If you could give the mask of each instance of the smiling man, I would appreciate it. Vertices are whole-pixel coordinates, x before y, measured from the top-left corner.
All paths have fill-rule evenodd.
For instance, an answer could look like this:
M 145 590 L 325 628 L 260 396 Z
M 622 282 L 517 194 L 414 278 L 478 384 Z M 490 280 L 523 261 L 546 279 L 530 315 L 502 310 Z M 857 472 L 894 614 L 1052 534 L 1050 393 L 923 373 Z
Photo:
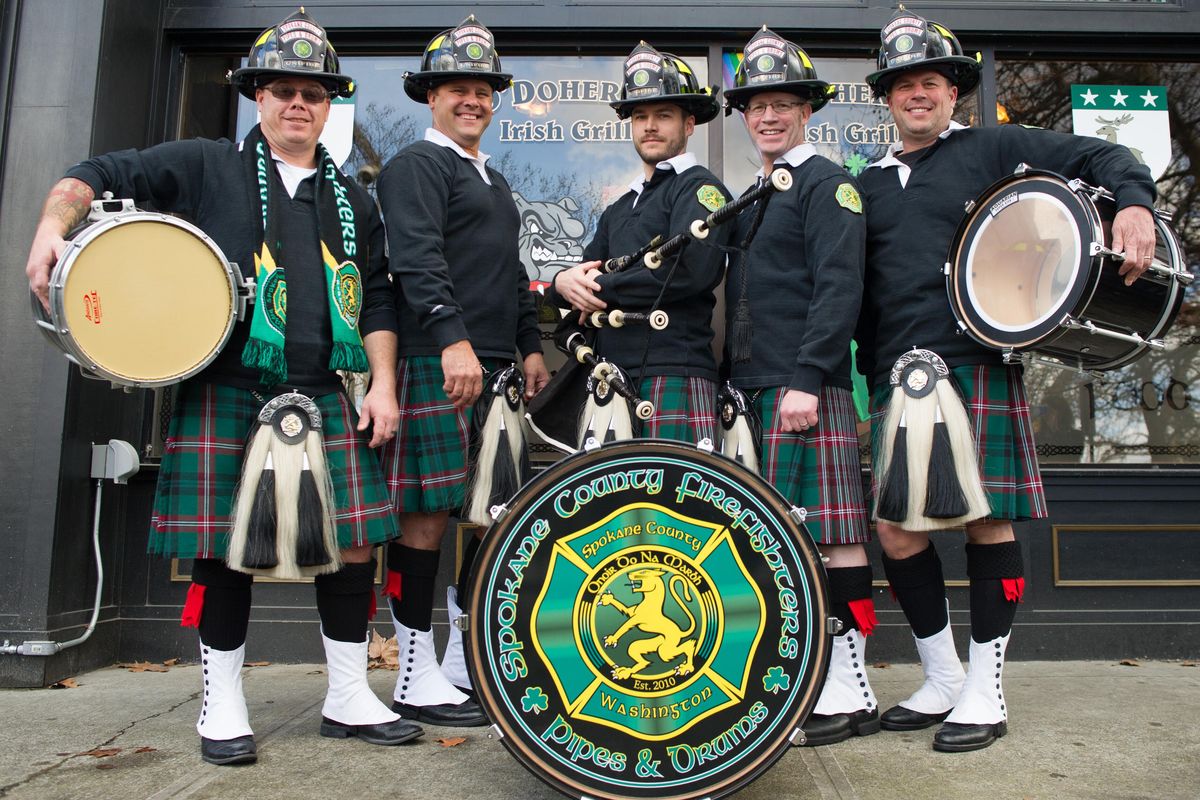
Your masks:
M 936 750 L 958 752 L 985 748 L 1007 732 L 1007 707 L 1001 687 L 1002 667 L 1016 609 L 1024 587 L 1022 552 L 1011 527 L 1014 520 L 1043 518 L 1047 513 L 1020 367 L 1004 365 L 1000 351 L 983 347 L 961 332 L 948 302 L 942 268 L 966 203 L 1023 163 L 1114 190 L 1119 210 L 1112 224 L 1113 248 L 1127 253 L 1120 272 L 1130 284 L 1150 265 L 1155 240 L 1150 208 L 1156 193 L 1148 170 L 1123 147 L 1095 139 L 1012 125 L 969 129 L 952 121 L 955 105 L 978 86 L 982 70 L 977 58 L 966 57 L 956 37 L 943 26 L 902 9 L 882 28 L 877 71 L 866 77 L 877 97 L 885 97 L 901 140 L 860 176 L 869 210 L 864 301 L 857 334 L 861 367 L 874 388 L 873 409 L 885 409 L 890 398 L 889 374 L 902 354 L 912 348 L 931 349 L 945 362 L 968 411 L 990 509 L 989 515 L 966 523 L 966 566 L 970 584 L 969 671 L 964 675 L 950 630 L 944 576 L 927 531 L 910 531 L 880 519 L 876 527 L 888 581 L 912 628 L 926 680 L 916 693 L 881 715 L 882 728 L 913 731 L 944 722 L 932 741 Z M 873 413 L 873 428 L 882 422 L 883 411 Z
M 62 237 L 86 218 L 91 200 L 105 192 L 188 217 L 262 287 L 269 278 L 278 291 L 259 293 L 252 318 L 238 323 L 215 361 L 178 389 L 159 477 L 149 540 L 151 553 L 193 560 L 183 624 L 198 627 L 204 676 L 203 702 L 198 725 L 203 760 L 221 765 L 253 762 L 257 753 L 241 682 L 253 578 L 226 565 L 233 500 L 242 469 L 243 443 L 268 399 L 293 391 L 310 397 L 322 414 L 326 463 L 332 480 L 342 568 L 314 578 L 330 682 L 319 733 L 336 738 L 355 736 L 376 744 L 397 744 L 420 735 L 421 730 L 380 703 L 366 683 L 367 631 L 373 588 L 372 547 L 396 536 L 396 529 L 376 456 L 369 450 L 394 436 L 398 417 L 393 386 L 397 322 L 386 270 L 383 224 L 368 194 L 341 174 L 319 141 L 333 97 L 353 95 L 354 81 L 338 71 L 338 59 L 322 28 L 302 10 L 261 33 L 250 50 L 247 66 L 232 74 L 233 86 L 256 104 L 262 120 L 241 143 L 193 139 L 99 156 L 72 167 L 51 192 L 26 266 L 32 290 L 44 299 L 49 271 L 64 245 Z M 376 376 L 358 414 L 344 392 L 338 369 L 365 370 L 367 359 Z M 361 314 L 335 313 L 346 291 L 362 294 Z M 326 255 L 340 265 L 336 272 L 326 268 Z
M 435 658 L 432 631 L 433 596 L 442 539 L 451 512 L 458 513 L 464 502 L 473 407 L 482 390 L 484 375 L 522 359 L 528 398 L 547 382 L 534 303 L 518 250 L 519 216 L 507 180 L 489 166 L 479 143 L 493 116 L 493 94 L 511 86 L 511 75 L 502 72 L 491 32 L 471 15 L 457 27 L 437 34 L 426 49 L 419 72 L 406 74 L 404 88 L 410 99 L 429 106 L 433 123 L 423 138 L 393 158 L 380 174 L 377 190 L 386 222 L 399 321 L 400 343 L 397 388 L 401 415 L 398 434 L 383 453 L 393 503 L 398 513 L 403 543 L 388 547 L 390 603 L 402 662 L 413 666 L 399 673 L 392 707 L 407 717 L 441 725 L 474 726 L 487 723 L 480 707 L 456 686 L 470 689 L 459 632 L 452 628 L 452 641 L 441 668 Z M 463 558 L 458 586 L 449 588 L 448 607 L 452 621 L 457 615 L 459 590 L 465 589 L 478 540 L 474 537 Z
M 601 261 L 635 252 L 658 235 L 669 238 L 728 202 L 729 192 L 686 148 L 696 125 L 711 121 L 720 109 L 715 89 L 701 88 L 688 64 L 676 56 L 658 51 L 643 41 L 626 58 L 621 98 L 611 104 L 621 119 L 630 119 L 634 145 L 643 167 L 625 194 L 604 211 L 580 265 L 558 273 L 546 297 L 560 306 L 587 312 L 609 309 L 643 312 L 656 308 L 669 313 L 669 327 L 648 333 L 644 327 L 603 328 L 596 333 L 595 351 L 627 371 L 640 390 L 640 396 L 655 403 L 656 413 L 643 424 L 642 435 L 696 443 L 715 436 L 714 414 L 716 365 L 712 350 L 714 291 L 723 274 L 724 254 L 720 248 L 729 241 L 729 226 L 714 229 L 705 243 L 694 243 L 653 272 L 640 263 L 622 272 L 604 275 L 597 271 Z
M 735 242 L 742 242 L 742 254 L 732 259 L 726 283 L 726 361 L 731 383 L 749 394 L 762 431 L 761 473 L 792 503 L 808 510 L 806 525 L 825 557 L 833 614 L 843 621 L 843 631 L 834 638 L 832 657 L 822 694 L 804 727 L 808 746 L 828 744 L 879 731 L 878 708 L 864 671 L 865 639 L 875 624 L 870 569 L 863 544 L 870 538 L 859 463 L 855 413 L 851 396 L 850 341 L 861 302 L 865 232 L 864 211 L 855 180 L 805 141 L 805 129 L 810 116 L 836 95 L 836 88 L 820 80 L 805 51 L 764 27 L 747 44 L 733 87 L 725 92 L 728 106 L 740 112 L 761 159 L 760 179 L 779 168 L 791 172 L 793 189 L 760 201 L 740 214 Z

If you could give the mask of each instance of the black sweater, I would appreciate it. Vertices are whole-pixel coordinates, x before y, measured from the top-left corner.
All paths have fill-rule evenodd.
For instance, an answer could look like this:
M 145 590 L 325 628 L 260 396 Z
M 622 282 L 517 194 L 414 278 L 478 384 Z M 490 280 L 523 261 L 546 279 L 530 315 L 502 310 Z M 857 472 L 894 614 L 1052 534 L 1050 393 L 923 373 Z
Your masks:
M 247 187 L 247 172 L 237 145 L 227 140 L 194 139 L 161 144 L 144 150 L 126 150 L 92 158 L 69 169 L 66 176 L 84 181 L 98 196 L 109 190 L 118 198 L 132 198 L 142 208 L 184 215 L 213 239 L 226 258 L 238 264 L 245 277 L 254 278 L 254 256 L 262 242 L 260 209 L 251 203 L 251 194 L 257 195 L 257 187 Z M 283 249 L 279 262 L 287 269 L 288 323 L 285 347 L 289 375 L 285 386 L 314 394 L 340 390 L 341 379 L 327 367 L 332 347 L 328 297 L 319 242 L 312 176 L 301 183 L 294 198 L 289 198 L 276 169 L 272 170 L 273 191 L 278 192 Z M 396 330 L 395 310 L 387 275 L 382 222 L 370 196 L 356 185 L 349 194 L 357 219 L 369 220 L 368 252 L 362 277 L 365 297 L 358 327 L 362 336 L 377 330 Z M 249 334 L 253 307 L 247 307 L 246 319 L 237 324 L 221 353 L 195 379 L 248 388 L 260 388 L 260 371 L 242 366 L 241 355 Z
M 793 188 L 770 198 L 764 218 L 744 257 L 732 257 L 726 283 L 726 352 L 732 381 L 740 387 L 751 388 L 784 386 L 816 395 L 823 385 L 851 389 L 850 344 L 861 301 L 866 227 L 861 203 L 853 210 L 858 188 L 850 176 L 831 161 L 815 154 L 796 167 L 778 164 L 792 172 Z M 751 361 L 736 364 L 729 356 L 733 321 L 745 277 L 752 326 Z M 759 211 L 758 204 L 740 214 L 735 242 L 742 243 Z
M 868 168 L 859 177 L 869 209 L 865 293 L 856 337 L 859 345 L 859 368 L 875 388 L 885 383 L 896 359 L 914 346 L 936 351 L 951 367 L 968 364 L 1001 363 L 1001 352 L 982 346 L 960 331 L 948 300 L 943 269 L 955 232 L 964 214 L 964 206 L 993 183 L 1012 173 L 1021 163 L 1108 188 L 1116 194 L 1118 209 L 1133 205 L 1151 207 L 1156 193 L 1148 168 L 1137 163 L 1126 148 L 1097 139 L 1011 125 L 992 128 L 959 129 L 919 152 L 906 186 L 901 188 L 897 168 Z
M 508 184 L 499 172 L 486 168 L 492 185 L 487 185 L 471 162 L 449 148 L 433 142 L 421 141 L 411 144 L 389 162 L 380 175 L 377 188 L 386 224 L 399 321 L 401 356 L 438 355 L 447 346 L 467 338 L 478 357 L 512 359 L 517 351 L 523 356 L 542 352 L 534 302 L 518 252 L 519 215 Z
M 645 326 L 606 327 L 597 332 L 595 351 L 630 372 L 633 379 L 640 379 L 643 356 L 646 360 L 645 376 L 683 376 L 716 379 L 717 373 L 712 347 L 712 315 L 715 304 L 714 290 L 723 275 L 725 254 L 720 248 L 731 240 L 733 222 L 714 228 L 704 242 L 692 242 L 684 249 L 664 294 L 663 287 L 675 259 L 669 256 L 656 271 L 639 264 L 619 273 L 599 276 L 599 296 L 610 310 L 649 311 L 661 293 L 659 308 L 669 314 L 669 325 L 664 331 L 651 331 Z M 632 189 L 604 210 L 595 235 L 584 251 L 583 261 L 603 260 L 636 252 L 658 234 L 667 239 L 688 229 L 691 223 L 712 213 L 700 202 L 698 194 L 704 187 L 716 187 L 728 203 L 732 196 L 708 169 L 697 165 L 680 172 L 657 169 L 639 197 Z M 561 307 L 569 306 L 550 286 L 546 297 Z

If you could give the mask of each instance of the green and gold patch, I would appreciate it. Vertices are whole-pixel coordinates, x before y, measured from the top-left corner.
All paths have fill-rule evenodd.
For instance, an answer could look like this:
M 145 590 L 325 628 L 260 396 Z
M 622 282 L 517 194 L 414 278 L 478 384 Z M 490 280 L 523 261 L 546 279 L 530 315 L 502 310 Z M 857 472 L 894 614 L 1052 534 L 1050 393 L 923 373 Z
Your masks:
M 706 184 L 698 189 L 696 195 L 699 203 L 711 212 L 719 209 L 725 205 L 725 197 L 718 187 L 710 184 Z
M 856 214 L 862 214 L 862 202 L 859 194 L 852 184 L 846 182 L 839 185 L 835 194 L 835 198 L 839 205 Z

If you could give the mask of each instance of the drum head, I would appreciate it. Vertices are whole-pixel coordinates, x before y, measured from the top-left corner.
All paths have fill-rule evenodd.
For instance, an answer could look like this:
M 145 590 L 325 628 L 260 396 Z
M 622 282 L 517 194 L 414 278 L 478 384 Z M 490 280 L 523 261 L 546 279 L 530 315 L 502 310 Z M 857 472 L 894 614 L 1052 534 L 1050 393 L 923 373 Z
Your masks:
M 52 279 L 51 300 L 60 332 L 69 338 L 83 366 L 116 383 L 140 386 L 166 385 L 186 378 L 210 362 L 227 338 L 234 319 L 236 291 L 228 264 L 215 246 L 191 224 L 158 214 L 136 213 L 97 223 L 74 240 L 68 254 L 61 260 Z
M 612 444 L 565 459 L 527 484 L 485 538 L 470 594 L 469 661 L 480 701 L 506 746 L 533 773 L 568 795 L 601 798 L 693 798 L 722 796 L 746 785 L 779 758 L 815 703 L 824 677 L 830 648 L 824 575 L 816 550 L 781 496 L 759 477 L 727 459 L 674 442 L 639 440 Z
M 1083 201 L 1065 182 L 1055 176 L 1042 174 L 1013 177 L 994 185 L 977 200 L 975 208 L 961 226 L 951 250 L 948 286 L 955 313 L 970 334 L 986 345 L 1002 348 L 1027 349 L 1057 329 L 1064 316 L 1073 310 L 1089 288 L 1092 259 L 1089 246 L 1101 236 Z

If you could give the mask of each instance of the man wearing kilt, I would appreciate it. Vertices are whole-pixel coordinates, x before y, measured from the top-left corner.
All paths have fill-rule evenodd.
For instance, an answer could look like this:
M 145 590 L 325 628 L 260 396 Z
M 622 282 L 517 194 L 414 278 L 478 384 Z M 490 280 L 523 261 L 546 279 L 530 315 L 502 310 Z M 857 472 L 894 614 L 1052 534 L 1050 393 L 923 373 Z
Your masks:
M 858 187 L 848 174 L 805 142 L 805 126 L 812 114 L 836 95 L 836 88 L 819 79 L 805 51 L 764 27 L 747 44 L 733 87 L 725 92 L 728 107 L 739 110 L 762 161 L 759 180 L 779 168 L 791 172 L 793 189 L 760 201 L 740 214 L 734 241 L 742 251 L 731 259 L 726 285 L 726 366 L 731 382 L 749 395 L 762 437 L 760 465 L 763 476 L 791 502 L 807 509 L 806 528 L 818 544 L 826 565 L 832 608 L 845 627 L 834 639 L 831 662 L 820 698 L 804 727 L 809 747 L 879 732 L 878 707 L 865 673 L 865 639 L 875 624 L 870 568 L 864 545 L 871 538 L 863 490 L 851 382 L 850 342 L 862 295 L 865 224 Z
M 877 97 L 885 97 L 901 140 L 859 177 L 868 205 L 867 256 L 864 300 L 857 334 L 861 366 L 874 388 L 873 447 L 883 449 L 878 430 L 891 395 L 888 373 L 909 348 L 928 348 L 943 359 L 965 405 L 990 514 L 965 523 L 970 605 L 969 669 L 964 675 L 951 634 L 943 571 L 927 531 L 912 531 L 880 519 L 877 526 L 887 578 L 913 630 L 926 680 L 916 693 L 881 715 L 884 729 L 917 730 L 943 722 L 932 743 L 936 750 L 955 752 L 985 748 L 1007 732 L 1007 708 L 1001 687 L 1002 667 L 1016 609 L 1024 588 L 1022 551 L 1013 534 L 1012 521 L 1047 517 L 1020 366 L 1005 366 L 999 353 L 961 335 L 947 299 L 942 267 L 966 203 L 1024 163 L 1115 190 L 1119 210 L 1113 224 L 1113 248 L 1128 253 L 1121 273 L 1129 285 L 1150 265 L 1155 239 L 1150 208 L 1156 193 L 1149 173 L 1125 148 L 1098 140 L 1011 125 L 971 129 L 950 121 L 956 101 L 974 91 L 982 74 L 978 59 L 965 56 L 957 39 L 944 27 L 901 8 L 882 30 L 877 71 L 866 77 Z
M 160 471 L 148 548 L 161 556 L 195 559 L 182 624 L 198 627 L 205 697 L 197 726 L 203 760 L 216 764 L 252 763 L 257 755 L 241 682 L 253 576 L 226 566 L 234 501 L 248 437 L 265 402 L 290 391 L 305 395 L 319 408 L 324 437 L 324 462 L 332 489 L 332 518 L 341 559 L 326 561 L 330 570 L 315 576 L 315 592 L 328 668 L 328 686 L 319 733 L 336 739 L 356 736 L 374 744 L 393 745 L 419 736 L 421 731 L 382 704 L 367 685 L 367 625 L 374 606 L 372 547 L 397 536 L 379 461 L 370 449 L 393 437 L 399 415 L 394 396 L 395 314 L 386 272 L 383 224 L 369 195 L 340 173 L 318 140 L 329 114 L 331 98 L 353 94 L 353 80 L 338 72 L 338 59 L 322 28 L 301 10 L 261 34 L 250 51 L 248 66 L 232 74 L 232 85 L 257 104 L 262 119 L 243 142 L 190 140 L 103 155 L 78 164 L 51 190 L 27 266 L 32 290 L 45 302 L 48 274 L 68 232 L 86 219 L 92 199 L 106 192 L 191 218 L 250 277 L 256 277 L 260 291 L 251 318 L 237 324 L 228 344 L 210 366 L 179 388 Z M 368 359 L 376 377 L 358 414 L 343 390 L 337 369 L 366 370 Z
M 677 56 L 660 52 L 642 42 L 626 58 L 621 98 L 611 104 L 621 119 L 631 119 L 634 145 L 644 169 L 629 185 L 629 191 L 604 210 L 581 264 L 558 273 L 546 294 L 551 303 L 589 313 L 606 309 L 641 312 L 664 310 L 669 316 L 669 327 L 659 332 L 636 326 L 606 327 L 596 332 L 595 351 L 629 373 L 641 396 L 655 404 L 655 414 L 643 424 L 641 435 L 694 443 L 716 437 L 714 412 L 716 365 L 712 350 L 714 291 L 722 276 L 728 226 L 714 229 L 704 243 L 694 242 L 653 271 L 639 263 L 622 272 L 601 275 L 598 268 L 603 260 L 635 253 L 659 234 L 666 239 L 686 231 L 693 221 L 707 216 L 731 199 L 727 190 L 686 148 L 695 126 L 715 119 L 720 107 L 715 88 L 700 88 L 692 70 Z
M 518 252 L 519 215 L 506 179 L 486 164 L 488 156 L 479 150 L 481 137 L 491 121 L 493 94 L 511 86 L 511 75 L 502 71 L 491 32 L 471 15 L 455 28 L 439 33 L 427 46 L 419 73 L 405 73 L 404 89 L 410 100 L 430 106 L 432 123 L 423 140 L 408 146 L 385 166 L 378 179 L 378 194 L 386 222 L 401 341 L 396 387 L 400 410 L 399 434 L 383 451 L 387 480 L 403 539 L 388 547 L 388 594 L 400 651 L 400 670 L 392 707 L 406 717 L 440 725 L 479 726 L 488 721 L 477 703 L 459 688 L 470 689 L 459 630 L 451 626 L 451 640 L 441 666 L 435 657 L 432 628 L 433 597 L 443 535 L 451 513 L 457 514 L 465 499 L 473 405 L 481 393 L 484 376 L 522 357 L 527 399 L 547 383 L 534 302 Z M 460 592 L 465 589 L 479 539 L 472 537 L 465 552 L 457 586 L 449 586 L 447 604 L 452 622 L 459 612 Z

